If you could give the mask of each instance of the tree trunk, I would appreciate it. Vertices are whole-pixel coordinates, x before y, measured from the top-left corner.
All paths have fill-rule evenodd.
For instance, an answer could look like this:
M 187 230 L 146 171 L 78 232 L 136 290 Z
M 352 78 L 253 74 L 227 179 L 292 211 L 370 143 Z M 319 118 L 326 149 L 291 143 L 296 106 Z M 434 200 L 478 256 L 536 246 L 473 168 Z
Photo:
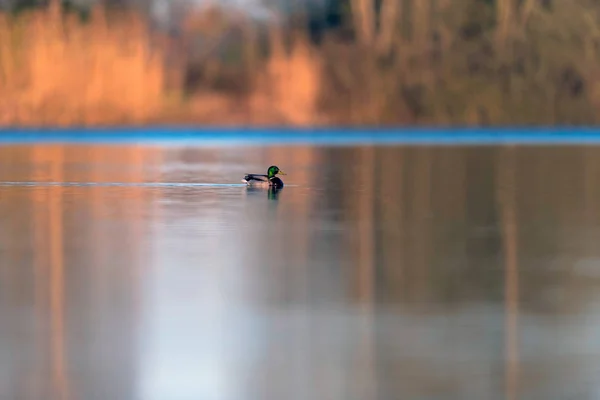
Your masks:
M 368 46 L 372 44 L 375 35 L 376 17 L 374 0 L 352 0 L 352 7 L 355 29 L 360 43 Z

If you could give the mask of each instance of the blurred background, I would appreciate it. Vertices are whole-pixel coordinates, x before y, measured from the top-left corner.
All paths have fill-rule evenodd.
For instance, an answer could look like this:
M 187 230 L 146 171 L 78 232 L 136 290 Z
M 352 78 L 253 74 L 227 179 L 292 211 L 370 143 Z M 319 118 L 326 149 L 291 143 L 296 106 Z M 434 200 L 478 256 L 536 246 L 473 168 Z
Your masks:
M 600 99 L 600 1 L 593 0 L 0 0 L 0 400 L 308 400 L 589 400 L 600 399 L 600 246 L 600 149 L 597 145 Z M 247 173 L 264 174 L 271 164 L 285 171 L 283 191 L 253 189 L 240 181 Z M 581 143 L 583 130 L 562 129 L 560 147 L 548 126 L 584 126 L 592 146 Z M 520 147 L 506 138 L 536 140 Z
M 0 7 L 0 125 L 57 125 L 191 123 L 229 125 L 399 124 L 458 125 L 519 124 L 592 124 L 598 122 L 598 69 L 600 30 L 598 4 L 591 0 L 231 0 L 1 0 Z

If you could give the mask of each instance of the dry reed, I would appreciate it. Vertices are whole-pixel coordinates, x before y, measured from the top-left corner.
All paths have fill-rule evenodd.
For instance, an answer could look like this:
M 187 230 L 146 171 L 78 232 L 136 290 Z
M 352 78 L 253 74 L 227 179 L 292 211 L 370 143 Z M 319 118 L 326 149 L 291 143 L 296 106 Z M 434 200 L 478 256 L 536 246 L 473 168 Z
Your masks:
M 283 35 L 274 28 L 271 33 L 271 53 L 266 65 L 264 72 L 258 74 L 251 99 L 253 106 L 254 113 L 264 113 L 263 109 L 268 109 L 286 123 L 296 125 L 309 125 L 321 122 L 323 117 L 318 110 L 318 101 L 320 94 L 321 73 L 322 69 L 320 57 L 304 35 L 295 35 L 288 50 L 282 41 Z
M 0 22 L 0 124 L 42 125 L 91 124 L 124 122 L 137 123 L 142 122 L 160 109 L 164 88 L 164 72 L 162 55 L 159 51 L 150 48 L 148 27 L 135 13 L 120 14 L 118 18 L 107 19 L 101 8 L 95 9 L 89 22 L 84 22 L 74 15 L 64 14 L 58 10 L 51 8 L 47 10 L 38 10 L 19 17 L 2 16 Z
M 157 46 L 145 20 L 133 12 L 107 16 L 97 7 L 87 23 L 55 9 L 31 12 L 20 17 L 0 16 L 0 124 L 76 124 L 177 122 L 308 125 L 328 122 L 349 124 L 416 123 L 468 124 L 577 123 L 596 122 L 600 95 L 596 65 L 600 60 L 600 8 L 588 0 L 552 3 L 552 10 L 536 1 L 486 3 L 475 0 L 460 2 L 424 0 L 350 0 L 350 13 L 345 17 L 352 27 L 353 39 L 343 38 L 335 32 L 327 35 L 322 45 L 310 42 L 307 32 L 290 32 L 283 20 L 264 27 L 242 14 L 214 8 L 191 14 L 183 24 L 184 38 L 164 40 L 167 45 Z

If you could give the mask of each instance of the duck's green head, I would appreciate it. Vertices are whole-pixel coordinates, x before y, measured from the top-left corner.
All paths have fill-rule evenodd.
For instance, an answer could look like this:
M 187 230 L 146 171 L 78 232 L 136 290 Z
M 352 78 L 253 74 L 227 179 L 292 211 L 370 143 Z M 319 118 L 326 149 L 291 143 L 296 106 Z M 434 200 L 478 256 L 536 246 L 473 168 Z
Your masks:
M 272 166 L 268 168 L 268 174 L 267 172 L 268 178 L 272 178 L 279 174 L 280 175 L 286 175 L 285 173 L 276 166 Z

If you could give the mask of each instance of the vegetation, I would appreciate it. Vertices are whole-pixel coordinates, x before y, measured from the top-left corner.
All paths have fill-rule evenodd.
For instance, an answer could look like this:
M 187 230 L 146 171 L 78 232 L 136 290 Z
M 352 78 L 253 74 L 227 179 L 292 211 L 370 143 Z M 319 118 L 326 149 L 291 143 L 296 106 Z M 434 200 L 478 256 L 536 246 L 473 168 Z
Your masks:
M 5 124 L 90 124 L 115 121 L 142 122 L 161 106 L 163 91 L 164 70 L 161 51 L 149 48 L 147 26 L 134 14 L 119 14 L 118 19 L 106 17 L 100 8 L 96 9 L 88 24 L 73 13 L 62 14 L 57 7 L 20 14 L 17 18 L 4 16 L 0 21 L 0 121 Z
M 257 22 L 238 12 L 214 8 L 186 14 L 176 35 L 154 32 L 140 15 L 132 11 L 107 12 L 98 7 L 92 11 L 62 12 L 55 6 L 0 17 L 0 122 L 4 124 L 68 124 L 176 122 L 327 124 L 453 124 L 468 125 L 503 124 L 591 124 L 599 121 L 595 111 L 600 105 L 600 85 L 596 66 L 600 60 L 600 5 L 594 0 L 460 0 L 333 0 L 328 8 Z
M 595 76 L 598 59 L 599 5 L 592 0 L 560 1 L 523 0 L 519 2 L 504 0 L 467 0 L 458 2 L 425 0 L 398 1 L 382 0 L 378 14 L 373 12 L 375 0 L 353 0 L 353 13 L 356 38 L 345 53 L 339 51 L 340 44 L 334 42 L 325 54 L 335 54 L 328 63 L 331 76 L 326 82 L 338 84 L 338 88 L 324 91 L 333 94 L 347 92 L 346 96 L 331 96 L 328 104 L 342 115 L 351 114 L 361 122 L 400 122 L 454 124 L 520 124 L 595 123 L 598 91 Z M 344 107 L 339 110 L 342 98 L 348 99 Z M 358 75 L 361 83 L 356 85 Z

